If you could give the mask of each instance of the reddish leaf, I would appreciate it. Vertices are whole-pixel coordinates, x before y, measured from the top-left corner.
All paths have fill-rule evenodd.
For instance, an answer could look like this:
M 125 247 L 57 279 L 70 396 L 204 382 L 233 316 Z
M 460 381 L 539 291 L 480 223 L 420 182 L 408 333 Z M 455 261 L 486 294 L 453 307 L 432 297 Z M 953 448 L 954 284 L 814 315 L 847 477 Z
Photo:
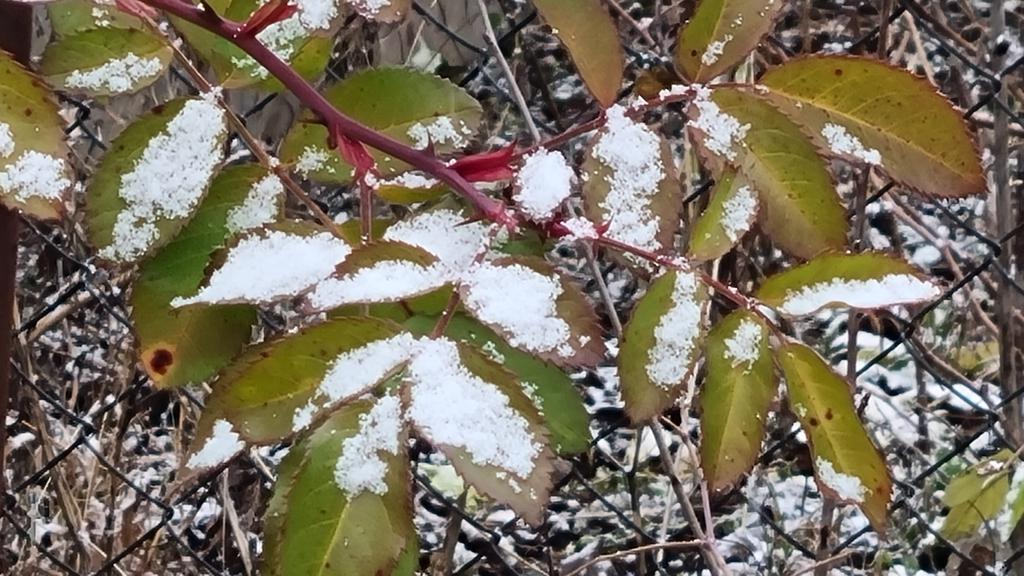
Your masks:
M 282 21 L 294 15 L 298 11 L 298 6 L 294 4 L 289 4 L 290 0 L 271 0 L 257 9 L 242 26 L 238 32 L 238 36 L 243 36 L 254 37 L 271 25 Z
M 471 155 L 458 159 L 450 167 L 470 182 L 491 182 L 511 179 L 513 175 L 511 164 L 515 156 L 515 143 L 498 150 Z

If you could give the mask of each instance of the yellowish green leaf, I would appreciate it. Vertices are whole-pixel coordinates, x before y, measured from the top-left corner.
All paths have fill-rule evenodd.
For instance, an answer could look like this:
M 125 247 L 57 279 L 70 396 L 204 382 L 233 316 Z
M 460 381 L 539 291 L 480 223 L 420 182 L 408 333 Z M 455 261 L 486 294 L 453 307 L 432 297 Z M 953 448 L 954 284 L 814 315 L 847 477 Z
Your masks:
M 717 180 L 707 207 L 691 228 L 689 253 L 692 260 L 705 261 L 721 257 L 736 245 L 746 232 L 750 230 L 756 219 L 759 207 L 758 195 L 748 184 L 743 176 L 737 175 L 733 169 L 726 169 Z
M 959 112 L 925 80 L 876 60 L 838 56 L 815 56 L 793 60 L 766 73 L 759 82 L 768 89 L 765 96 L 802 127 L 822 151 L 846 159 L 878 165 L 896 181 L 918 192 L 943 197 L 959 197 L 983 193 L 987 186 L 974 140 Z
M 791 408 L 798 418 L 807 437 L 813 459 L 817 484 L 823 493 L 841 502 L 857 504 L 878 533 L 885 534 L 892 483 L 883 457 L 868 435 L 856 412 L 849 384 L 830 367 L 814 350 L 800 343 L 789 342 L 776 349 L 776 356 L 785 377 Z
M 52 86 L 73 93 L 82 93 L 92 96 L 105 96 L 136 92 L 158 80 L 167 69 L 173 56 L 172 50 L 164 40 L 146 31 L 110 27 L 88 30 L 60 38 L 47 45 L 39 65 L 40 72 Z
M 684 76 L 695 82 L 706 82 L 728 71 L 744 59 L 772 28 L 775 18 L 786 4 L 781 0 L 701 0 L 689 20 L 682 28 L 676 51 L 676 64 Z
M 132 29 L 141 29 L 145 26 L 139 19 L 119 10 L 112 4 L 101 4 L 87 0 L 60 0 L 46 4 L 50 21 L 54 34 L 59 37 L 72 35 L 89 30 L 109 28 Z
M 943 501 L 950 509 L 942 525 L 941 533 L 952 540 L 958 540 L 976 537 L 985 524 L 994 522 L 1004 508 L 1008 505 L 1007 498 L 1010 487 L 1010 463 L 1015 457 L 1011 451 L 1004 450 L 999 453 L 979 463 L 952 479 L 944 492 Z
M 712 329 L 708 336 L 706 346 L 706 361 L 707 373 L 700 397 L 701 413 L 701 465 L 710 490 L 724 490 L 736 484 L 739 479 L 751 469 L 759 455 L 769 408 L 777 390 L 778 384 L 769 347 L 769 332 L 763 321 L 751 313 L 740 310 L 728 315 Z

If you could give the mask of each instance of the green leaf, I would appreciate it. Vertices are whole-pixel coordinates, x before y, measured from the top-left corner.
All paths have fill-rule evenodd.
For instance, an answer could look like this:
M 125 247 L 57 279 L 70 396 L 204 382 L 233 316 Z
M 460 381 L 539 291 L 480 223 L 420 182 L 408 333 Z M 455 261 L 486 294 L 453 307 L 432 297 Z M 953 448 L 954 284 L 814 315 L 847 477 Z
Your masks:
M 258 444 L 276 442 L 290 437 L 306 428 L 332 407 L 345 403 L 372 389 L 401 367 L 404 357 L 389 365 L 382 360 L 377 371 L 365 366 L 360 369 L 359 360 L 391 347 L 389 340 L 399 335 L 400 329 L 390 322 L 364 317 L 347 317 L 326 322 L 285 337 L 251 348 L 227 368 L 216 381 L 197 429 L 195 447 L 203 447 L 218 420 L 226 420 L 243 440 Z
M 174 54 L 164 40 L 144 31 L 110 27 L 88 30 L 60 38 L 47 45 L 39 65 L 40 72 L 51 85 L 72 93 L 82 93 L 92 96 L 104 96 L 136 92 L 158 80 L 166 71 Z
M 174 299 L 171 304 L 176 307 L 232 303 L 269 303 L 297 297 L 333 276 L 337 266 L 351 253 L 351 245 L 310 221 L 284 221 L 241 236 L 227 248 L 217 253 L 208 268 L 213 271 L 196 294 Z
M 685 77 L 695 82 L 706 82 L 728 71 L 744 59 L 772 29 L 775 19 L 786 3 L 777 0 L 701 0 L 687 23 L 683 26 L 676 52 L 676 64 Z
M 706 347 L 706 361 L 707 373 L 700 397 L 701 413 L 701 462 L 705 478 L 711 490 L 724 490 L 732 486 L 751 469 L 759 455 L 769 408 L 778 386 L 768 340 L 768 329 L 758 317 L 746 311 L 739 310 L 724 318 L 708 335 Z
M 137 120 L 114 139 L 95 173 L 86 193 L 85 219 L 89 240 L 98 250 L 102 258 L 121 263 L 135 262 L 169 241 L 187 223 L 204 196 L 210 181 L 223 156 L 223 145 L 228 133 L 224 112 L 215 103 L 202 99 L 180 99 L 159 107 Z
M 147 372 L 158 386 L 168 388 L 205 381 L 227 365 L 251 339 L 251 327 L 256 321 L 256 309 L 250 306 L 196 307 L 177 310 L 169 305 L 174 298 L 194 293 L 204 280 L 207 263 L 215 251 L 224 245 L 231 232 L 228 225 L 230 214 L 243 203 L 252 187 L 268 176 L 266 169 L 253 165 L 240 165 L 227 168 L 213 180 L 210 191 L 192 220 L 177 237 L 141 267 L 132 292 L 132 317 L 139 343 L 140 357 Z
M 999 453 L 977 464 L 951 480 L 943 495 L 943 503 L 950 508 L 940 531 L 947 539 L 956 540 L 977 537 L 979 531 L 985 523 L 995 521 L 1003 509 L 1008 506 L 1007 497 L 1010 487 L 1010 470 L 1009 463 L 1016 458 L 1011 451 L 1004 450 Z
M 759 82 L 768 89 L 766 96 L 802 127 L 820 149 L 828 153 L 853 160 L 877 164 L 896 181 L 918 192 L 944 197 L 960 197 L 985 192 L 986 182 L 974 140 L 959 112 L 925 80 L 877 60 L 839 56 L 814 56 L 792 60 L 766 73 Z
M 404 143 L 421 149 L 433 142 L 435 152 L 442 154 L 464 147 L 475 132 L 482 118 L 482 110 L 478 102 L 462 89 L 446 80 L 433 75 L 405 68 L 373 68 L 353 74 L 325 91 L 324 95 L 339 111 L 364 124 Z M 281 161 L 292 165 L 304 177 L 328 183 L 346 184 L 351 177 L 351 170 L 335 151 L 327 149 L 328 133 L 326 127 L 301 119 L 285 138 L 280 151 Z M 376 158 L 383 173 L 388 174 L 406 170 L 402 164 L 378 154 Z
M 700 343 L 704 330 L 704 315 L 709 299 L 708 292 L 695 274 L 672 270 L 666 272 L 653 281 L 636 305 L 631 319 L 625 329 L 619 357 L 619 371 L 626 412 L 635 424 L 641 424 L 657 417 L 671 405 L 689 381 L 698 360 Z
M 417 173 L 405 173 L 396 178 L 380 182 L 376 191 L 376 195 L 387 202 L 394 204 L 409 205 L 437 200 L 448 194 L 449 190 L 444 184 L 432 178 L 423 176 Z
M 387 467 L 382 479 L 386 489 L 381 495 L 371 490 L 350 494 L 341 488 L 336 477 L 338 467 L 346 451 L 357 447 L 356 440 L 374 406 L 372 401 L 361 401 L 337 412 L 305 440 L 292 448 L 280 467 L 278 480 L 265 517 L 265 551 L 264 568 L 268 574 L 276 576 L 337 575 L 348 576 L 409 573 L 409 550 L 414 551 L 412 558 L 418 557 L 417 537 L 414 524 L 410 490 L 411 477 L 404 448 L 406 435 L 402 432 L 396 440 L 400 448 L 395 455 L 385 450 L 375 451 L 375 456 Z
M 821 492 L 844 503 L 854 503 L 859 506 L 875 530 L 881 534 L 885 534 L 892 484 L 884 459 L 868 435 L 857 415 L 849 384 L 840 376 L 813 350 L 803 344 L 789 342 L 776 349 L 776 356 L 785 377 L 791 407 L 806 434 L 814 462 L 817 483 Z
M 748 184 L 745 178 L 736 174 L 732 169 L 726 169 L 718 178 L 712 191 L 710 200 L 705 210 L 693 224 L 690 235 L 690 258 L 699 261 L 713 260 L 725 254 L 735 246 L 746 232 L 753 226 L 759 207 L 758 196 Z
M 497 259 L 474 267 L 461 277 L 460 290 L 464 307 L 473 316 L 503 336 L 513 345 L 540 358 L 562 366 L 596 366 L 604 357 L 605 349 L 596 313 L 586 296 L 569 280 L 548 263 L 539 258 L 520 257 Z
M 558 452 L 564 454 L 578 454 L 588 450 L 592 439 L 589 427 L 589 416 L 580 396 L 568 375 L 556 366 L 514 348 L 493 331 L 474 320 L 458 313 L 449 322 L 445 332 L 448 337 L 473 345 L 517 376 L 527 394 L 538 408 Z M 416 333 L 425 335 L 430 333 L 437 321 L 436 317 L 416 316 L 408 320 L 405 325 Z
M 1007 542 L 1015 529 L 1024 517 L 1024 465 L 1017 461 L 1015 471 L 1010 483 L 1007 498 L 996 524 L 1000 530 L 1003 541 Z
M 564 45 L 575 63 L 580 75 L 598 102 L 605 108 L 612 106 L 617 99 L 622 83 L 625 60 L 616 25 L 600 0 L 534 0 L 534 5 Z
M 69 152 L 66 146 L 62 120 L 48 88 L 6 53 L 0 50 L 0 201 L 3 205 L 42 219 L 56 219 L 64 213 L 65 193 L 72 185 L 66 160 Z
M 826 307 L 845 306 L 860 309 L 870 309 L 921 302 L 937 297 L 941 292 L 938 287 L 927 279 L 911 265 L 902 259 L 878 253 L 828 254 L 820 256 L 804 264 L 768 278 L 757 292 L 757 299 L 789 316 L 806 316 Z
M 616 107 L 608 111 L 608 124 L 592 138 L 582 166 L 584 174 L 582 190 L 585 215 L 597 225 L 608 223 L 606 237 L 656 252 L 671 248 L 679 222 L 678 213 L 682 197 L 670 148 L 665 139 L 646 126 L 627 117 L 621 108 Z M 647 262 L 626 258 L 630 263 L 643 265 Z
M 410 396 L 409 418 L 421 435 L 444 452 L 465 480 L 482 492 L 509 506 L 531 524 L 538 525 L 544 520 L 544 510 L 551 491 L 554 456 L 549 447 L 549 436 L 542 417 L 515 375 L 472 346 L 445 339 L 421 340 L 407 370 Z
M 324 311 L 351 304 L 399 302 L 434 291 L 451 281 L 450 277 L 432 254 L 418 247 L 398 242 L 380 241 L 357 248 L 338 267 L 334 276 L 319 283 L 307 297 L 312 310 Z
M 186 21 L 172 17 L 171 21 L 201 58 L 212 66 L 219 82 L 224 88 L 231 89 L 254 86 L 261 90 L 274 92 L 282 90 L 284 86 L 265 69 L 232 42 Z M 328 25 L 321 28 L 312 28 L 302 23 L 300 13 L 283 22 L 272 25 L 258 35 L 265 45 L 286 62 L 305 79 L 312 80 L 323 73 L 330 58 L 333 42 Z M 263 3 L 258 0 L 209 0 L 208 4 L 220 15 L 232 21 L 243 22 Z
M 86 0 L 60 0 L 47 4 L 47 8 L 51 26 L 55 35 L 59 37 L 69 36 L 89 30 L 116 28 L 125 29 L 143 29 L 144 25 L 141 20 L 117 9 L 114 5 L 99 4 Z
M 704 152 L 719 174 L 724 173 L 726 164 L 734 166 L 758 194 L 761 206 L 761 227 L 780 248 L 800 258 L 809 258 L 825 251 L 843 249 L 846 245 L 846 215 L 824 163 L 797 125 L 765 101 L 740 89 L 722 88 L 697 97 L 690 112 L 697 118 L 689 124 Z

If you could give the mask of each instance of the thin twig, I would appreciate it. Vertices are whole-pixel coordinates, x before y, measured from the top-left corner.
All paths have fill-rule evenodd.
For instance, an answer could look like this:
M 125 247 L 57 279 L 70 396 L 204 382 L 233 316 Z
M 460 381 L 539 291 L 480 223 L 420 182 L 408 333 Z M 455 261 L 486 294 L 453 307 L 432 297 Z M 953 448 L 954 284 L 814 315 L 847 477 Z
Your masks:
M 532 117 L 527 103 L 517 82 L 514 74 L 508 62 L 502 53 L 489 18 L 489 14 L 485 0 L 477 0 L 484 28 L 484 38 L 491 55 L 499 64 L 508 83 L 515 102 L 524 120 L 531 135 L 532 142 L 537 143 L 541 141 L 541 136 Z

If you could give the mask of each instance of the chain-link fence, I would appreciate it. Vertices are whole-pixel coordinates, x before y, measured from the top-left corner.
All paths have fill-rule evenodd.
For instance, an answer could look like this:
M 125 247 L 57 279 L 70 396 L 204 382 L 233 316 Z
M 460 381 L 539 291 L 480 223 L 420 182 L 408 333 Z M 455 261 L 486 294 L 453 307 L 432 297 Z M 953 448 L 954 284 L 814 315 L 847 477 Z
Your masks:
M 700 574 L 703 564 L 671 488 L 678 482 L 714 523 L 714 536 L 737 574 L 795 574 L 830 569 L 842 574 L 895 573 L 999 574 L 1024 565 L 1024 547 L 1003 553 L 984 529 L 973 540 L 950 542 L 939 531 L 944 512 L 939 493 L 953 473 L 1004 447 L 1017 452 L 1024 432 L 1006 429 L 1006 410 L 1024 394 L 999 388 L 999 336 L 1003 322 L 1024 322 L 1020 309 L 998 319 L 997 294 L 1008 289 L 1024 295 L 1009 253 L 1023 240 L 1024 222 L 1001 234 L 992 232 L 994 203 L 986 200 L 926 200 L 878 181 L 865 201 L 860 248 L 899 251 L 947 282 L 941 299 L 908 312 L 865 316 L 835 313 L 790 328 L 857 378 L 857 406 L 884 451 L 896 482 L 890 532 L 879 537 L 854 508 L 835 510 L 833 534 L 822 530 L 822 517 L 832 518 L 814 484 L 804 438 L 784 409 L 773 417 L 763 455 L 747 484 L 703 503 L 693 480 L 694 459 L 683 436 L 697 440 L 695 408 L 665 421 L 673 462 L 659 460 L 656 437 L 627 425 L 612 364 L 574 376 L 593 416 L 594 439 L 590 453 L 566 460 L 544 525 L 531 529 L 508 511 L 467 495 L 441 459 L 425 446 L 414 446 L 417 518 L 424 571 L 441 571 L 452 558 L 454 574 Z M 1 564 L 9 574 L 247 574 L 259 572 L 261 517 L 284 447 L 254 449 L 227 469 L 188 487 L 175 486 L 174 477 L 205 395 L 203 388 L 157 391 L 137 364 L 125 294 L 131 276 L 94 267 L 77 220 L 50 227 L 24 220 L 13 370 L 16 395 L 8 420 L 8 487 L 0 520 Z M 889 57 L 926 76 L 965 110 L 964 117 L 977 131 L 986 163 L 1008 166 L 1005 185 L 1023 194 L 1021 7 L 1007 11 L 1006 31 L 993 30 L 989 22 L 1004 3 L 885 0 L 876 5 L 817 0 L 793 3 L 750 66 L 755 69 L 808 51 L 874 54 L 883 35 Z M 344 24 L 326 82 L 368 65 L 417 62 L 443 54 L 443 62 L 428 63 L 479 97 L 490 114 L 486 145 L 513 140 L 522 128 L 504 77 L 474 26 L 476 1 L 419 2 L 402 29 Z M 526 3 L 507 1 L 498 38 L 543 134 L 550 137 L 597 114 L 571 72 L 571 64 Z M 691 3 L 608 2 L 621 27 L 634 75 L 666 67 L 673 34 Z M 87 177 L 116 131 L 133 115 L 111 103 L 63 99 L 82 177 Z M 779 265 L 759 240 L 748 240 L 714 270 L 725 281 L 747 287 Z M 619 314 L 627 317 L 638 283 L 613 261 L 599 262 Z M 265 125 L 295 112 L 285 96 L 271 96 L 243 107 L 245 121 Z M 564 246 L 550 256 L 585 283 L 598 305 L 597 286 L 581 255 Z M 131 105 L 141 109 L 194 87 L 174 69 L 170 78 Z M 703 173 L 683 168 L 688 195 L 683 218 L 698 210 L 710 185 Z M 352 208 L 348 190 L 314 187 L 312 195 L 332 217 Z M 278 333 L 302 321 L 281 307 L 261 314 L 262 335 Z M 680 115 L 667 111 L 649 118 L 683 153 Z M 870 177 L 839 166 L 839 189 L 852 200 Z M 570 144 L 579 155 L 585 139 Z

